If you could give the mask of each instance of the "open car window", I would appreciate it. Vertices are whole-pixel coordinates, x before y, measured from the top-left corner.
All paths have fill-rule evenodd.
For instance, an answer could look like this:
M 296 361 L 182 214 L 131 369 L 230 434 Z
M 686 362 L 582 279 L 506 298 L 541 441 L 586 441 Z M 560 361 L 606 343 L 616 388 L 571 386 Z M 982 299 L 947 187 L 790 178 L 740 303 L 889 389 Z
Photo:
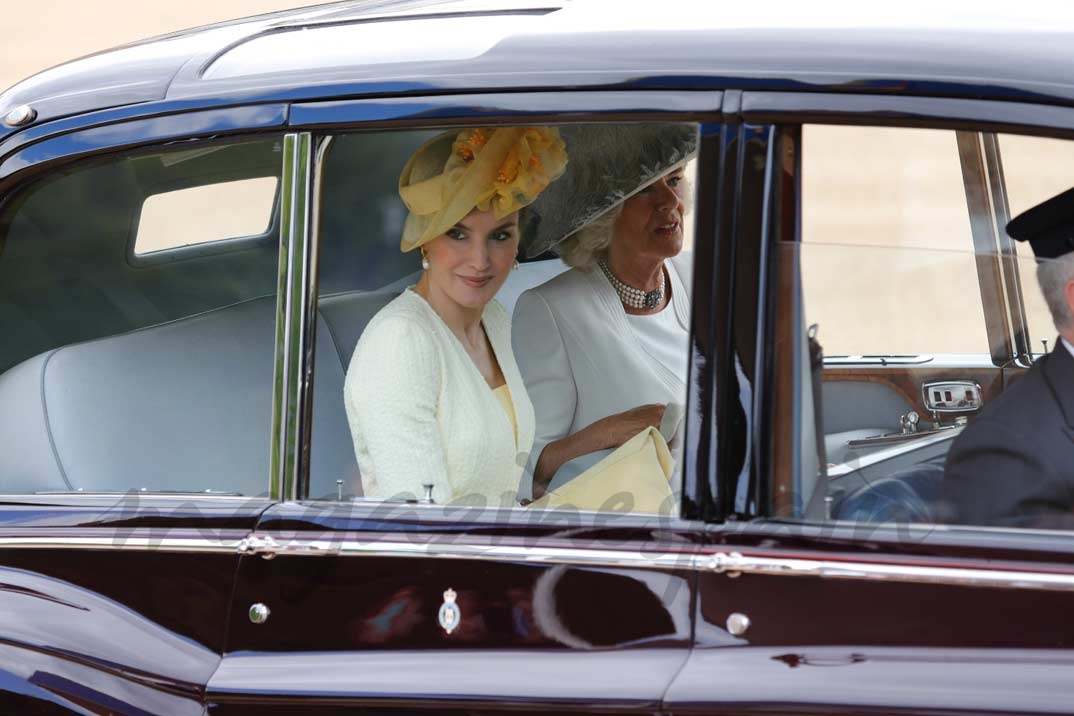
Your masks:
M 807 126 L 802 129 L 801 241 L 780 243 L 777 253 L 777 341 L 788 350 L 777 352 L 774 411 L 773 470 L 766 489 L 770 513 L 795 520 L 852 522 L 868 525 L 919 523 L 1021 528 L 1071 529 L 1074 509 L 1069 499 L 1069 449 L 1066 382 L 1074 373 L 1074 354 L 1055 339 L 1066 318 L 1049 307 L 1044 295 L 1074 278 L 1069 257 L 1040 260 L 1005 230 L 1012 218 L 1074 185 L 1065 154 L 1072 150 L 1069 142 L 971 132 L 899 128 Z
M 697 125 L 636 123 L 361 132 L 333 135 L 318 167 L 319 324 L 308 498 L 317 499 L 443 506 L 678 515 L 682 483 L 680 449 L 687 391 Z M 498 231 L 484 228 L 482 211 L 454 216 L 412 248 L 409 222 L 433 221 L 473 158 L 498 141 L 495 132 L 520 132 L 532 157 L 516 165 L 513 153 L 496 158 L 486 206 L 511 205 L 491 218 Z M 652 306 L 628 312 L 613 281 L 615 269 L 650 264 L 661 289 Z M 400 176 L 416 154 L 413 184 L 441 182 L 409 204 L 400 194 Z M 475 309 L 482 317 L 479 332 L 464 337 L 458 315 Z M 536 200 L 511 203 L 537 185 Z M 565 160 L 557 171 L 544 169 Z

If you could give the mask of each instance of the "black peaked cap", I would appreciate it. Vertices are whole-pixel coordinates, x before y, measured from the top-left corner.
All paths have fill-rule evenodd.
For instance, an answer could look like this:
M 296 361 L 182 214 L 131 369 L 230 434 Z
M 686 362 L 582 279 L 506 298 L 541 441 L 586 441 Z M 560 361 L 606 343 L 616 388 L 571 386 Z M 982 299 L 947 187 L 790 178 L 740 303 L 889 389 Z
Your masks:
M 1037 259 L 1054 259 L 1074 251 L 1074 188 L 1065 191 L 1023 212 L 1008 223 L 1006 229 L 1009 236 L 1018 241 L 1028 241 Z

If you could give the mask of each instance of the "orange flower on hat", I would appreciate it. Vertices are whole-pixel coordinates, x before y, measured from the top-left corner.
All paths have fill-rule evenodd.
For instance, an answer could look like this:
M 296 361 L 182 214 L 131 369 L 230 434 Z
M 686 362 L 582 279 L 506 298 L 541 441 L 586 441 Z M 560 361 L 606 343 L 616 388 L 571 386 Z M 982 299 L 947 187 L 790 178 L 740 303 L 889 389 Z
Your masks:
M 565 146 L 557 129 L 544 127 L 526 127 L 508 151 L 498 170 L 494 183 L 478 197 L 477 208 L 484 210 L 492 209 L 497 216 L 505 216 L 533 202 L 540 193 L 555 179 L 563 173 L 567 162 Z
M 566 148 L 558 130 L 553 127 L 478 127 L 440 135 L 425 144 L 411 157 L 400 176 L 399 191 L 409 210 L 401 240 L 401 250 L 409 251 L 435 238 L 475 209 L 493 212 L 499 219 L 532 203 L 547 186 L 564 172 L 567 162 Z M 442 155 L 440 148 L 451 150 Z

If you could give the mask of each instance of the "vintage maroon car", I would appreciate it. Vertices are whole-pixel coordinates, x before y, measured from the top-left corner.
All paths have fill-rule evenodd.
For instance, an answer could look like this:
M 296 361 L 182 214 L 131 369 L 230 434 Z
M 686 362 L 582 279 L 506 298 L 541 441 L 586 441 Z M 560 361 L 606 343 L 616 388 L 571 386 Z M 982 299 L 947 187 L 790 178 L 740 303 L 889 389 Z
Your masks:
M 1034 283 L 1032 259 L 1003 231 L 1009 217 L 1074 184 L 1074 26 L 1063 18 L 906 12 L 891 8 L 721 7 L 713 3 L 404 1 L 337 3 L 187 31 L 78 60 L 31 77 L 0 96 L 0 711 L 12 714 L 728 713 L 1074 713 L 1074 536 L 1065 531 L 959 524 L 941 498 L 944 454 L 968 421 L 1023 373 L 1055 334 Z M 689 234 L 692 281 L 682 435 L 670 501 L 651 511 L 624 499 L 543 509 L 494 500 L 468 505 L 365 497 L 341 395 L 351 353 L 369 318 L 415 279 L 419 259 L 397 250 L 405 209 L 395 193 L 401 164 L 432 133 L 452 126 L 557 124 L 569 144 L 592 126 L 689 128 L 695 140 Z M 526 259 L 498 297 L 509 311 L 520 293 L 567 269 L 552 250 Z

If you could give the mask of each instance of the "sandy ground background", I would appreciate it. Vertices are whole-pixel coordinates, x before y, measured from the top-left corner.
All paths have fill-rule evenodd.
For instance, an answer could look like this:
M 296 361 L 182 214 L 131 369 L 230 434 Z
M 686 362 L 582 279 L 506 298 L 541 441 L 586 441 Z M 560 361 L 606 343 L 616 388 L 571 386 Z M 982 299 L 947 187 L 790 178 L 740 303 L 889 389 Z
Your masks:
M 0 13 L 5 31 L 0 70 L 0 87 L 6 88 L 29 75 L 68 60 L 118 45 L 190 27 L 311 4 L 294 0 L 35 0 L 28 2 L 3 1 Z
M 837 127 L 807 128 L 804 139 L 804 237 L 803 260 L 807 320 L 821 325 L 821 338 L 828 354 L 946 352 L 987 352 L 984 325 L 977 298 L 977 281 L 954 134 L 946 132 Z M 7 87 L 28 75 L 64 61 L 121 44 L 194 26 L 310 4 L 287 0 L 40 0 L 20 4 L 9 0 L 3 6 L 5 41 L 0 67 L 0 86 Z M 1009 138 L 1001 143 L 1013 214 L 1074 184 L 1074 143 L 1028 138 Z M 1026 259 L 1024 284 L 1034 341 L 1055 336 Z

